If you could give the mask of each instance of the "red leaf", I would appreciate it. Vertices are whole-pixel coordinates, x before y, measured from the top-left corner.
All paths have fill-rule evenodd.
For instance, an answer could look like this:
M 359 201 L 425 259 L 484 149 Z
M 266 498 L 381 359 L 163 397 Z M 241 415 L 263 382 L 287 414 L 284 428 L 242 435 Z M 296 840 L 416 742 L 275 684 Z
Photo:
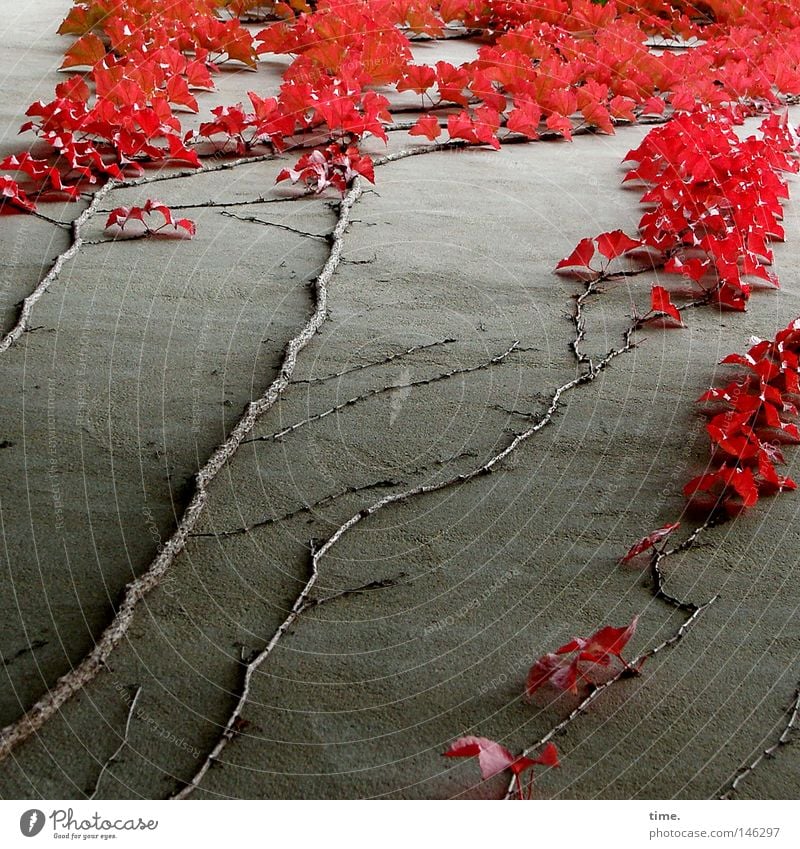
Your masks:
M 583 238 L 570 255 L 562 260 L 556 265 L 556 269 L 567 268 L 582 268 L 591 269 L 590 263 L 595 252 L 594 241 L 590 238 Z
M 470 736 L 465 736 L 455 741 L 447 751 L 443 753 L 445 757 L 478 757 L 482 776 L 486 780 L 509 768 L 514 775 L 518 776 L 535 765 L 554 767 L 560 766 L 557 748 L 552 742 L 548 743 L 536 758 L 531 758 L 526 755 L 515 757 L 503 746 L 487 738 Z
M 87 67 L 92 68 L 106 56 L 106 49 L 101 39 L 92 33 L 88 33 L 76 41 L 65 53 L 65 59 L 61 66 L 63 69 L 75 67 Z
M 86 103 L 90 96 L 90 89 L 80 74 L 75 74 L 67 80 L 57 85 L 55 91 L 57 98 L 68 100 L 73 100 Z
M 533 763 L 551 767 L 558 767 L 560 765 L 557 747 L 552 742 L 548 742 L 545 746 L 539 756 L 533 760 Z
M 167 141 L 169 146 L 170 158 L 173 160 L 185 162 L 194 167 L 200 168 L 201 164 L 198 156 L 195 151 L 187 149 L 182 143 L 178 137 L 171 135 L 167 135 Z
M 421 95 L 433 86 L 436 80 L 436 73 L 433 68 L 426 65 L 408 65 L 402 79 L 397 84 L 397 91 L 402 92 L 407 90 L 411 90 Z
M 0 176 L 0 207 L 8 203 L 17 208 L 24 211 L 35 211 L 35 205 L 27 196 L 14 179 L 6 176 Z
M 556 653 L 548 653 L 539 658 L 531 667 L 527 676 L 526 689 L 527 696 L 531 696 L 538 689 L 548 683 L 561 690 L 577 694 L 579 677 L 578 666 L 579 660 L 577 656 L 570 661 L 561 657 Z
M 632 546 L 624 556 L 620 558 L 620 563 L 627 563 L 635 557 L 654 546 L 669 535 L 680 526 L 680 522 L 676 522 L 664 526 L 654 531 L 641 539 Z
M 188 84 L 184 78 L 180 76 L 173 76 L 168 79 L 167 86 L 167 92 L 168 98 L 171 103 L 184 106 L 193 112 L 199 112 L 199 107 L 198 102 L 190 92 Z
M 609 232 L 603 233 L 596 237 L 597 246 L 600 253 L 608 259 L 612 260 L 622 255 L 628 251 L 642 245 L 641 240 L 636 240 L 629 237 L 621 229 Z
M 558 648 L 555 652 L 544 655 L 537 660 L 529 670 L 526 685 L 526 695 L 531 696 L 537 689 L 548 683 L 558 689 L 577 694 L 579 680 L 584 677 L 579 664 L 586 663 L 597 666 L 608 666 L 612 658 L 616 658 L 625 663 L 621 656 L 621 652 L 635 632 L 638 620 L 636 615 L 628 626 L 620 627 L 604 626 L 588 638 L 577 637 Z M 569 659 L 566 655 L 573 655 Z
M 580 660 L 603 665 L 607 665 L 611 657 L 621 658 L 621 652 L 635 632 L 639 617 L 635 616 L 627 626 L 617 628 L 610 626 L 606 626 L 600 629 L 586 641 L 579 654 Z
M 745 507 L 752 507 L 758 502 L 758 490 L 752 472 L 748 467 L 743 469 L 736 469 L 731 478 L 731 482 L 737 494 L 741 497 Z
M 511 767 L 516 760 L 505 747 L 487 738 L 470 736 L 465 736 L 455 741 L 447 751 L 443 753 L 445 757 L 478 757 L 481 773 L 484 780 L 490 778 Z
M 530 103 L 524 103 L 517 107 L 509 114 L 506 126 L 509 131 L 522 134 L 531 139 L 537 139 L 539 134 L 538 130 L 541 120 L 541 110 L 538 105 Z
M 409 131 L 409 135 L 416 136 L 424 136 L 433 141 L 440 135 L 442 131 L 437 118 L 434 115 L 428 114 L 420 117 L 414 126 Z
M 436 80 L 441 98 L 467 107 L 468 101 L 463 92 L 468 82 L 468 75 L 466 70 L 462 68 L 457 68 L 443 60 L 436 63 Z
M 663 286 L 653 285 L 651 289 L 651 308 L 654 312 L 667 315 L 674 319 L 678 324 L 683 325 L 681 315 L 678 309 L 672 302 L 668 291 Z
M 192 220 L 185 218 L 175 220 L 169 207 L 165 204 L 157 200 L 147 199 L 142 207 L 134 206 L 129 208 L 124 206 L 118 207 L 111 211 L 105 225 L 106 229 L 116 226 L 123 230 L 128 222 L 132 220 L 140 221 L 144 226 L 144 233 L 149 234 L 163 233 L 165 228 L 171 228 L 176 234 L 180 229 L 191 239 L 196 233 L 196 225 Z M 156 213 L 164 220 L 157 226 L 152 226 L 147 217 Z
M 182 218 L 175 221 L 174 225 L 176 229 L 182 229 L 186 231 L 190 238 L 194 237 L 196 234 L 196 225 L 194 221 L 186 218 Z

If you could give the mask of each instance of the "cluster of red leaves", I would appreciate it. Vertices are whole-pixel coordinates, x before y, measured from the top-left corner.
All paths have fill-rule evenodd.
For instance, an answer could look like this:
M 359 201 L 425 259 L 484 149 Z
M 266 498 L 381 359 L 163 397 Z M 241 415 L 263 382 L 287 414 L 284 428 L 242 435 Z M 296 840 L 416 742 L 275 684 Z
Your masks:
M 581 277 L 587 277 L 591 280 L 598 280 L 608 274 L 613 261 L 644 246 L 642 239 L 633 239 L 620 230 L 603 233 L 593 238 L 585 238 L 581 240 L 571 254 L 557 263 L 556 271 L 566 270 L 570 273 L 576 273 Z M 645 314 L 638 317 L 640 322 L 648 321 L 656 318 L 673 323 L 677 326 L 683 326 L 680 310 L 672 301 L 669 293 L 663 286 L 653 285 L 651 289 L 651 309 Z M 600 254 L 599 267 L 592 266 L 596 253 Z
M 628 236 L 621 230 L 616 230 L 603 233 L 593 238 L 585 238 L 581 240 L 571 254 L 557 263 L 556 270 L 571 269 L 584 269 L 596 275 L 604 274 L 612 261 L 641 246 L 643 241 Z M 592 266 L 596 253 L 600 254 L 600 267 L 596 268 Z
M 694 506 L 704 511 L 722 510 L 729 515 L 736 515 L 743 509 L 754 505 L 763 496 L 796 489 L 797 485 L 792 479 L 778 474 L 774 464 L 784 462 L 780 445 L 800 443 L 797 402 L 800 398 L 800 319 L 795 319 L 772 340 L 756 340 L 746 355 L 732 354 L 721 362 L 743 367 L 745 371 L 723 388 L 712 388 L 699 399 L 710 418 L 706 428 L 713 448 L 709 469 L 686 484 L 684 492 Z
M 781 172 L 796 172 L 799 166 L 795 158 L 797 138 L 785 115 L 770 114 L 760 125 L 760 135 L 739 139 L 733 127 L 737 117 L 725 111 L 702 110 L 676 117 L 665 126 L 653 129 L 638 148 L 628 153 L 625 161 L 636 161 L 639 166 L 627 173 L 625 181 L 638 180 L 649 186 L 641 201 L 649 206 L 638 224 L 641 242 L 659 256 L 667 273 L 677 274 L 691 282 L 699 295 L 711 294 L 722 307 L 743 311 L 755 281 L 778 287 L 778 280 L 770 268 L 774 257 L 769 242 L 783 239 L 781 202 L 788 197 L 788 188 Z
M 196 224 L 188 218 L 174 218 L 171 210 L 167 205 L 159 201 L 147 199 L 143 207 L 117 207 L 111 211 L 105 225 L 106 229 L 117 226 L 121 232 L 130 221 L 139 221 L 144 227 L 143 233 L 147 235 L 154 235 L 165 231 L 191 238 L 196 234 Z M 153 226 L 153 214 L 158 214 L 163 221 L 157 226 Z
M 301 182 L 318 193 L 331 186 L 343 193 L 354 177 L 359 174 L 374 183 L 374 167 L 370 157 L 360 154 L 355 146 L 344 147 L 333 144 L 323 149 L 316 149 L 303 155 L 298 162 L 295 169 L 283 169 L 276 178 L 278 182 L 289 179 L 294 183 Z
M 613 671 L 612 664 L 621 663 L 623 667 L 630 668 L 620 654 L 635 632 L 638 620 L 638 615 L 627 626 L 621 627 L 604 626 L 588 638 L 577 637 L 555 650 L 540 657 L 529 670 L 526 687 L 526 694 L 529 698 L 540 688 L 547 684 L 559 690 L 577 694 L 582 682 L 594 683 L 596 673 Z
M 624 158 L 639 164 L 625 176 L 625 181 L 638 180 L 648 187 L 641 200 L 648 208 L 639 221 L 639 238 L 633 239 L 618 231 L 582 240 L 571 254 L 556 265 L 557 270 L 572 269 L 598 278 L 607 273 L 611 261 L 632 251 L 647 251 L 649 265 L 662 267 L 665 273 L 679 275 L 692 286 L 685 296 L 691 301 L 699 297 L 712 300 L 723 307 L 743 312 L 755 282 L 778 287 L 778 279 L 770 267 L 774 257 L 769 243 L 784 238 L 782 202 L 789 194 L 782 172 L 797 172 L 797 135 L 784 115 L 773 114 L 762 121 L 759 133 L 741 140 L 733 129 L 739 117 L 728 111 L 713 112 L 703 109 L 674 117 L 668 124 L 651 130 L 640 145 Z M 664 286 L 651 286 L 651 310 L 643 318 L 659 316 L 681 325 L 681 313 Z M 599 268 L 592 266 L 596 247 L 604 259 Z
M 177 162 L 199 167 L 198 153 L 188 148 L 176 110 L 199 111 L 193 90 L 214 88 L 211 76 L 220 62 L 235 61 L 255 67 L 256 56 L 251 35 L 236 19 L 222 20 L 219 15 L 221 0 L 95 0 L 75 3 L 58 32 L 78 37 L 65 53 L 62 69 L 86 69 L 58 85 L 53 101 L 32 103 L 26 113 L 30 119 L 20 131 L 32 131 L 53 150 L 52 158 L 38 159 L 24 153 L 1 161 L 0 169 L 24 174 L 24 185 L 4 177 L 4 194 L 17 208 L 32 211 L 35 200 L 77 199 L 81 185 L 140 172 L 142 162 Z
M 534 4 L 507 0 L 445 0 L 437 6 L 443 23 L 456 21 L 488 32 L 491 43 L 480 48 L 477 59 L 457 67 L 445 62 L 407 68 L 397 89 L 413 91 L 434 105 L 464 107 L 447 126 L 451 137 L 496 146 L 498 127 L 533 140 L 546 130 L 570 138 L 576 126 L 587 126 L 612 134 L 615 123 L 636 121 L 640 115 L 661 115 L 666 109 L 689 110 L 698 104 L 743 108 L 750 112 L 778 105 L 781 96 L 800 88 L 800 50 L 781 51 L 800 25 L 800 10 L 772 3 L 753 3 L 747 8 L 733 0 L 716 0 L 712 16 L 690 4 L 660 0 L 634 4 L 618 2 L 596 3 L 586 0 L 543 0 Z M 647 40 L 652 36 L 702 38 L 687 53 L 653 52 Z M 426 115 L 419 120 L 413 133 L 435 139 L 440 133 L 439 124 Z
M 518 799 L 531 798 L 533 786 L 533 772 L 531 776 L 525 793 L 522 775 L 536 765 L 548 767 L 556 767 L 560 766 L 557 748 L 552 742 L 546 744 L 537 758 L 531 758 L 525 755 L 514 756 L 507 748 L 489 738 L 467 736 L 457 739 L 444 754 L 445 757 L 478 757 L 482 779 L 486 780 L 506 770 L 510 771 L 516 779 Z
M 604 626 L 587 638 L 576 637 L 555 650 L 540 657 L 529 670 L 526 685 L 526 697 L 530 697 L 543 686 L 548 685 L 558 690 L 578 694 L 580 685 L 598 683 L 601 676 L 624 669 L 636 672 L 622 657 L 623 650 L 635 632 L 638 620 L 638 615 L 628 625 L 621 627 Z M 486 780 L 506 770 L 514 776 L 519 799 L 530 798 L 533 786 L 533 774 L 525 790 L 522 775 L 536 765 L 555 767 L 560 765 L 557 749 L 554 744 L 548 743 L 536 759 L 523 755 L 513 755 L 507 748 L 492 740 L 484 737 L 465 736 L 456 740 L 444 754 L 447 757 L 478 757 L 482 778 Z M 651 546 L 656 540 L 656 535 L 652 535 Z M 664 535 L 670 531 L 664 528 Z
M 385 140 L 385 124 L 391 120 L 388 99 L 374 89 L 381 86 L 419 94 L 423 113 L 412 133 L 434 140 L 442 134 L 441 122 L 426 110 L 439 106 L 449 138 L 497 148 L 505 136 L 536 139 L 545 131 L 569 138 L 578 124 L 613 133 L 614 123 L 702 104 L 750 113 L 777 105 L 782 97 L 800 92 L 800 9 L 774 0 L 759 0 L 745 7 L 734 0 L 717 0 L 700 8 L 675 0 L 649 0 L 641 4 L 579 0 L 541 0 L 535 4 L 511 0 L 324 0 L 308 5 L 305 0 L 259 3 L 254 0 L 85 0 L 75 3 L 59 31 L 78 37 L 67 51 L 63 67 L 88 69 L 58 87 L 54 101 L 32 105 L 27 126 L 53 147 L 54 162 L 39 160 L 26 172 L 26 185 L 4 183 L 4 194 L 13 208 L 27 211 L 39 197 L 75 197 L 79 183 L 116 178 L 145 161 L 175 161 L 199 165 L 192 143 L 205 139 L 220 149 L 242 154 L 263 143 L 281 151 L 313 135 L 326 147 L 333 141 L 344 149 L 371 135 Z M 196 134 L 183 132 L 176 112 L 199 109 L 194 91 L 213 88 L 211 76 L 222 61 L 256 67 L 259 56 L 270 53 L 291 55 L 278 97 L 264 98 L 249 92 L 252 108 L 239 104 L 217 108 Z M 477 58 L 459 65 L 441 61 L 432 66 L 412 62 L 409 34 L 441 35 L 453 23 L 484 30 Z M 235 16 L 269 6 L 277 19 L 254 37 Z M 688 52 L 654 51 L 650 39 L 676 36 L 701 38 Z M 737 306 L 742 302 L 723 286 L 721 300 Z

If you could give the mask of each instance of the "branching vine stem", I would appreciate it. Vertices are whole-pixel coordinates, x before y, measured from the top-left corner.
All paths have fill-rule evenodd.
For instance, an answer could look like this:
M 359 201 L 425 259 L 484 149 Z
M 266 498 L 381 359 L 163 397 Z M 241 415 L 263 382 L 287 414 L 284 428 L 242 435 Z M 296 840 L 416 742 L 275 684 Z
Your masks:
M 798 720 L 800 720 L 800 685 L 798 685 L 794 693 L 793 702 L 786 711 L 785 720 L 780 735 L 774 743 L 764 750 L 750 763 L 741 767 L 720 797 L 722 799 L 730 799 L 737 793 L 740 784 L 752 774 L 764 760 L 775 757 L 779 749 L 791 743 L 791 735 L 798 727 Z
M 243 719 L 243 711 L 250 696 L 254 676 L 276 647 L 280 640 L 302 614 L 308 610 L 347 596 L 367 591 L 395 586 L 405 576 L 401 574 L 395 577 L 371 582 L 362 586 L 343 590 L 329 596 L 315 599 L 310 596 L 319 576 L 319 565 L 320 551 L 312 540 L 310 546 L 309 569 L 308 577 L 285 619 L 278 627 L 269 641 L 254 657 L 245 664 L 242 685 L 234 707 L 215 744 L 209 752 L 203 762 L 189 782 L 170 798 L 174 800 L 182 800 L 188 798 L 199 786 L 207 772 L 218 760 L 223 750 L 239 734 Z
M 518 346 L 518 341 L 514 341 L 506 350 L 491 358 L 474 366 L 459 368 L 430 377 L 408 382 L 379 387 L 358 395 L 325 410 L 301 420 L 274 433 L 267 435 L 248 438 L 245 442 L 252 443 L 264 441 L 275 441 L 303 427 L 363 401 L 384 394 L 400 390 L 416 388 L 437 383 L 456 376 L 469 374 L 503 362 Z
M 249 404 L 226 440 L 218 446 L 195 477 L 194 493 L 175 530 L 146 571 L 127 585 L 112 620 L 99 637 L 91 651 L 68 672 L 21 717 L 0 731 L 0 761 L 6 758 L 16 746 L 36 733 L 60 708 L 68 699 L 96 677 L 104 667 L 111 653 L 127 634 L 139 602 L 161 583 L 164 576 L 182 550 L 204 511 L 210 485 L 237 450 L 262 415 L 274 405 L 291 379 L 300 353 L 320 329 L 327 315 L 328 285 L 341 261 L 344 236 L 350 222 L 351 210 L 363 192 L 361 179 L 357 177 L 339 205 L 337 222 L 332 234 L 329 255 L 322 270 L 313 285 L 313 312 L 301 329 L 287 344 L 278 374 L 262 396 Z M 80 228 L 110 190 L 110 183 L 101 188 L 74 226 L 75 237 L 72 248 L 80 244 Z M 68 256 L 62 253 L 62 263 L 51 271 L 51 280 Z
M 580 702 L 567 716 L 554 726 L 542 737 L 523 751 L 520 756 L 530 756 L 562 732 L 588 709 L 602 694 L 620 681 L 639 675 L 638 671 L 644 663 L 666 649 L 671 647 L 680 641 L 703 613 L 719 599 L 716 595 L 703 604 L 696 606 L 681 625 L 671 636 L 652 648 L 645 651 L 603 683 L 593 686 Z M 512 776 L 504 796 L 507 800 L 515 797 L 517 781 L 516 776 Z
M 457 341 L 455 338 L 450 337 L 432 342 L 412 346 L 402 351 L 388 355 L 381 359 L 376 361 L 355 365 L 333 374 L 305 379 L 293 379 L 292 384 L 304 384 L 309 385 L 336 380 L 353 373 L 388 364 L 396 360 L 410 355 L 420 351 L 451 344 Z
M 235 453 L 261 416 L 273 406 L 292 379 L 298 356 L 324 324 L 327 316 L 328 285 L 342 261 L 344 235 L 350 223 L 352 209 L 364 191 L 361 177 L 356 177 L 338 205 L 337 222 L 331 234 L 328 257 L 320 273 L 313 283 L 313 312 L 301 329 L 286 345 L 278 374 L 261 397 L 249 404 L 228 437 L 214 451 L 194 478 L 194 492 L 171 536 L 145 571 L 124 588 L 113 618 L 99 636 L 90 652 L 66 673 L 20 717 L 0 730 L 0 762 L 7 758 L 16 747 L 36 734 L 60 709 L 69 699 L 97 677 L 104 668 L 110 655 L 127 634 L 139 603 L 158 586 L 184 547 L 205 509 L 211 484 Z M 222 170 L 273 158 L 272 154 L 219 163 L 205 168 L 123 181 L 110 181 L 95 192 L 88 206 L 72 224 L 73 243 L 56 260 L 45 278 L 26 300 L 18 322 L 0 344 L 0 354 L 22 335 L 28 323 L 31 309 L 57 276 L 64 264 L 77 253 L 82 242 L 81 229 L 100 206 L 102 201 L 114 189 Z M 376 167 L 412 156 L 463 147 L 458 141 L 398 151 L 375 160 Z M 317 577 L 312 572 L 311 587 Z

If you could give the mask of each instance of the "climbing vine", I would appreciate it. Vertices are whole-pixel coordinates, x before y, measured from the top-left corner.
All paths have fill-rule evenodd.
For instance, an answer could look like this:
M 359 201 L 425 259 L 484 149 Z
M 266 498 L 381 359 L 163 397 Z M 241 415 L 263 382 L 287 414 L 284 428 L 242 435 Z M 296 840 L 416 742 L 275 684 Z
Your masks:
M 797 135 L 781 109 L 800 94 L 800 4 L 791 0 L 596 2 L 588 0 L 317 0 L 91 0 L 75 3 L 58 31 L 71 38 L 61 68 L 74 73 L 56 87 L 52 101 L 31 103 L 21 130 L 43 143 L 49 155 L 20 150 L 0 163 L 0 211 L 44 216 L 41 205 L 53 200 L 89 201 L 72 225 L 72 243 L 22 307 L 18 323 L 0 344 L 0 354 L 21 337 L 37 299 L 84 243 L 80 230 L 114 189 L 167 178 L 175 167 L 203 170 L 261 158 L 297 156 L 276 178 L 300 185 L 304 194 L 336 193 L 342 198 L 337 221 L 329 260 L 317 279 L 314 317 L 289 344 L 280 376 L 198 474 L 194 498 L 170 543 L 144 576 L 128 587 L 121 611 L 90 657 L 18 722 L 0 734 L 0 759 L 36 730 L 75 692 L 93 678 L 124 634 L 136 604 L 159 580 L 195 526 L 212 480 L 287 385 L 298 354 L 325 319 L 326 285 L 341 260 L 341 239 L 364 181 L 376 182 L 376 167 L 406 156 L 468 146 L 491 148 L 590 132 L 612 134 L 619 125 L 645 121 L 659 123 L 625 159 L 636 164 L 624 179 L 642 184 L 644 210 L 635 235 L 614 231 L 584 238 L 556 268 L 584 283 L 573 316 L 578 377 L 555 390 L 548 410 L 502 451 L 466 474 L 384 498 L 354 516 L 311 553 L 310 577 L 283 624 L 248 669 L 240 697 L 219 742 L 179 797 L 192 793 L 221 748 L 234 738 L 254 670 L 307 608 L 321 559 L 353 525 L 391 504 L 485 475 L 552 419 L 564 393 L 591 382 L 612 360 L 636 346 L 635 334 L 655 326 L 683 326 L 686 310 L 707 305 L 742 312 L 756 286 L 778 286 L 770 243 L 784 238 L 781 203 L 789 196 L 784 173 L 797 171 Z M 742 368 L 733 381 L 702 396 L 711 448 L 708 468 L 685 486 L 686 497 L 712 521 L 734 516 L 766 495 L 796 488 L 794 481 L 777 473 L 782 443 L 798 442 L 800 329 L 797 319 L 772 340 L 754 342 L 747 355 L 732 355 L 722 362 Z M 665 548 L 677 521 L 642 538 L 622 559 L 650 556 L 655 596 L 690 614 L 674 636 L 629 664 L 620 654 L 635 632 L 637 617 L 622 627 L 605 626 L 539 657 L 528 674 L 526 697 L 547 686 L 584 697 L 574 712 L 539 743 L 541 753 L 517 755 L 486 737 L 463 736 L 444 753 L 449 757 L 477 756 L 484 779 L 510 770 L 509 796 L 531 797 L 522 776 L 535 765 L 558 766 L 558 754 L 550 738 L 614 682 L 638 674 L 644 660 L 680 639 L 705 608 L 664 593 L 659 563 L 678 549 Z M 600 282 L 659 271 L 665 278 L 648 289 L 649 310 L 634 313 L 620 345 L 595 361 L 582 352 L 585 302 Z M 248 90 L 245 101 L 210 108 L 195 131 L 183 126 L 187 112 L 199 114 L 223 63 L 258 69 L 262 56 L 290 56 L 276 94 Z M 141 206 L 107 209 L 106 229 L 132 237 L 194 236 L 195 223 L 150 198 Z M 412 53 L 415 40 L 471 37 L 476 55 L 462 63 L 417 64 Z M 362 143 L 406 131 L 418 146 L 376 159 Z M 742 139 L 736 128 L 753 116 L 762 116 L 758 132 Z M 668 280 L 689 281 L 692 291 L 673 292 Z

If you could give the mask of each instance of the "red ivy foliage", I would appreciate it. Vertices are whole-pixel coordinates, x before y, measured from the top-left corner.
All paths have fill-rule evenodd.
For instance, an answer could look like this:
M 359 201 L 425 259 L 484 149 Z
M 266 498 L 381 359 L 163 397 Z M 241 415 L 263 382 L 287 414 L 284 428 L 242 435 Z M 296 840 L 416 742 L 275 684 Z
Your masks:
M 711 299 L 723 308 L 743 311 L 756 283 L 778 287 L 778 279 L 770 267 L 774 257 L 769 243 L 784 238 L 782 202 L 789 196 L 783 172 L 798 172 L 797 135 L 784 115 L 773 114 L 762 121 L 759 133 L 740 140 L 734 128 L 739 116 L 731 112 L 700 109 L 674 117 L 668 124 L 652 129 L 638 147 L 624 158 L 639 164 L 625 176 L 625 181 L 638 180 L 648 187 L 641 200 L 648 206 L 639 223 L 639 239 L 630 238 L 620 231 L 582 239 L 571 254 L 556 265 L 557 270 L 572 269 L 598 276 L 607 274 L 611 261 L 636 249 L 646 249 L 649 263 L 689 281 L 695 292 L 688 297 Z M 665 316 L 681 326 L 681 313 L 665 287 L 652 285 L 650 314 Z M 592 266 L 596 251 L 605 258 L 598 268 Z
M 600 669 L 607 669 L 615 662 L 621 663 L 625 668 L 629 666 L 621 656 L 621 652 L 635 632 L 638 620 L 638 615 L 628 625 L 620 628 L 604 626 L 588 638 L 576 637 L 553 652 L 544 655 L 537 660 L 529 670 L 525 693 L 529 697 L 547 683 L 557 689 L 577 694 L 581 682 L 588 682 L 593 673 Z
M 143 233 L 147 235 L 153 235 L 166 232 L 185 236 L 191 239 L 196 233 L 196 224 L 188 218 L 174 218 L 172 212 L 167 205 L 159 201 L 147 199 L 143 207 L 134 206 L 130 207 L 121 206 L 112 210 L 106 222 L 106 229 L 117 226 L 122 231 L 130 221 L 138 221 L 144 228 Z M 161 217 L 161 223 L 154 227 L 152 215 L 157 214 Z
M 294 183 L 302 182 L 319 193 L 331 185 L 343 193 L 355 175 L 360 174 L 374 184 L 374 170 L 371 158 L 360 154 L 353 145 L 345 149 L 338 145 L 331 145 L 323 150 L 316 149 L 302 156 L 294 169 L 283 169 L 276 178 L 278 182 L 289 179 Z
M 370 135 L 384 140 L 392 108 L 377 86 L 418 95 L 422 113 L 411 133 L 434 141 L 443 133 L 439 121 L 424 110 L 441 106 L 449 139 L 496 148 L 507 138 L 536 139 L 546 132 L 570 138 L 577 127 L 588 127 L 607 133 L 642 116 L 680 113 L 701 104 L 746 115 L 773 108 L 800 89 L 800 8 L 770 0 L 742 4 L 736 0 L 719 0 L 699 6 L 677 0 L 646 0 L 642 3 L 543 0 L 534 4 L 501 0 L 322 0 L 310 6 L 303 0 L 267 3 L 250 0 L 85 0 L 74 4 L 58 32 L 77 38 L 66 50 L 63 68 L 84 70 L 58 86 L 52 102 L 32 104 L 26 126 L 54 150 L 50 170 L 32 173 L 24 190 L 32 204 L 52 193 L 73 198 L 80 183 L 119 178 L 150 161 L 199 165 L 197 144 L 213 142 L 214 148 L 244 154 L 260 144 L 281 151 L 314 137 L 324 155 L 331 142 L 348 149 Z M 252 109 L 237 104 L 215 108 L 196 134 L 183 132 L 179 112 L 199 110 L 197 92 L 213 88 L 213 76 L 224 62 L 256 68 L 259 57 L 270 53 L 291 55 L 278 97 L 264 98 L 249 92 Z M 409 35 L 441 36 L 448 24 L 482 29 L 484 35 L 475 59 L 456 65 L 441 60 L 433 66 L 412 62 Z M 724 278 L 718 300 L 740 309 L 748 293 L 730 266 L 734 239 L 723 239 L 724 245 L 704 244 Z M 254 36 L 236 17 L 270 4 L 277 19 Z M 693 49 L 681 52 L 653 50 L 658 38 L 698 38 Z M 744 254 L 765 259 L 758 234 L 753 234 Z M 9 188 L 3 195 L 14 209 L 30 211 L 26 204 Z M 764 262 L 747 259 L 755 275 L 763 272 Z M 288 170 L 303 172 L 307 163 Z
M 517 790 L 519 799 L 531 796 L 533 784 L 533 774 L 531 774 L 526 795 L 523 789 L 522 775 L 536 765 L 551 767 L 560 767 L 557 747 L 551 742 L 547 743 L 536 758 L 531 758 L 525 755 L 514 756 L 508 749 L 493 740 L 483 737 L 465 736 L 455 741 L 448 750 L 443 753 L 445 757 L 478 757 L 482 779 L 486 780 L 506 770 L 510 771 L 516 779 Z
M 731 354 L 721 363 L 739 366 L 744 370 L 724 387 L 711 389 L 699 398 L 709 419 L 706 427 L 711 443 L 712 453 L 709 467 L 685 486 L 684 491 L 694 507 L 707 511 L 723 510 L 726 515 L 736 515 L 743 509 L 755 505 L 762 496 L 797 489 L 797 484 L 790 478 L 779 474 L 775 465 L 784 462 L 781 445 L 800 443 L 797 402 L 800 396 L 800 319 L 795 319 L 772 340 L 756 340 L 746 355 Z
M 385 90 L 418 96 L 421 113 L 409 135 L 434 141 L 446 133 L 450 140 L 497 149 L 502 143 L 556 136 L 569 140 L 579 128 L 613 134 L 616 125 L 649 116 L 670 118 L 625 159 L 637 163 L 625 178 L 643 183 L 645 210 L 635 238 L 618 230 L 585 239 L 557 266 L 599 278 L 630 252 L 645 252 L 653 264 L 690 281 L 697 296 L 741 312 L 756 284 L 776 285 L 770 243 L 783 238 L 781 202 L 789 195 L 782 172 L 797 171 L 795 132 L 775 110 L 800 92 L 800 4 L 769 0 L 596 2 L 585 0 L 316 0 L 84 0 L 74 3 L 58 32 L 76 38 L 66 50 L 62 68 L 81 70 L 56 86 L 52 101 L 31 104 L 22 131 L 31 132 L 52 151 L 46 159 L 23 152 L 0 161 L 0 189 L 0 210 L 34 212 L 38 201 L 78 198 L 85 186 L 138 174 L 146 163 L 199 166 L 208 150 L 246 155 L 259 146 L 278 152 L 314 145 L 277 176 L 321 192 L 329 188 L 343 193 L 358 174 L 374 182 L 373 162 L 359 146 L 369 136 L 385 141 L 393 110 Z M 708 469 L 685 487 L 693 503 L 734 514 L 767 494 L 796 487 L 776 471 L 781 443 L 800 441 L 797 424 L 800 318 L 770 341 L 755 343 L 748 354 L 725 359 L 745 370 L 734 383 L 705 393 L 713 455 Z M 587 639 L 577 638 L 535 662 L 528 677 L 528 695 L 546 683 L 573 692 L 599 672 L 626 663 L 620 653 L 636 629 L 636 619 L 623 629 L 606 626 Z M 180 114 L 200 111 L 199 93 L 210 88 L 222 62 L 255 68 L 267 53 L 291 56 L 276 97 L 248 92 L 248 102 L 215 107 L 196 133 L 184 131 Z M 475 59 L 456 65 L 441 60 L 433 66 L 413 63 L 409 35 L 442 36 L 449 24 L 483 31 Z M 446 756 L 478 756 L 484 778 L 508 768 L 517 778 L 535 764 L 558 765 L 556 749 L 549 743 L 538 758 L 516 757 L 491 739 L 470 737 L 457 740 Z M 194 235 L 194 222 L 175 218 L 165 205 L 150 199 L 141 207 L 113 209 L 106 226 L 140 222 L 146 235 L 166 231 Z M 681 325 L 681 309 L 665 286 L 653 285 L 647 315 Z M 276 19 L 254 36 L 237 17 L 267 5 Z M 740 140 L 734 129 L 745 117 L 766 113 L 759 135 Z M 676 526 L 665 526 L 635 544 L 623 561 L 656 545 Z M 691 50 L 655 50 L 664 39 L 696 39 Z
M 629 562 L 639 555 L 655 546 L 680 527 L 680 522 L 675 522 L 664 526 L 654 531 L 634 544 L 623 557 L 620 558 L 620 563 L 625 564 Z

